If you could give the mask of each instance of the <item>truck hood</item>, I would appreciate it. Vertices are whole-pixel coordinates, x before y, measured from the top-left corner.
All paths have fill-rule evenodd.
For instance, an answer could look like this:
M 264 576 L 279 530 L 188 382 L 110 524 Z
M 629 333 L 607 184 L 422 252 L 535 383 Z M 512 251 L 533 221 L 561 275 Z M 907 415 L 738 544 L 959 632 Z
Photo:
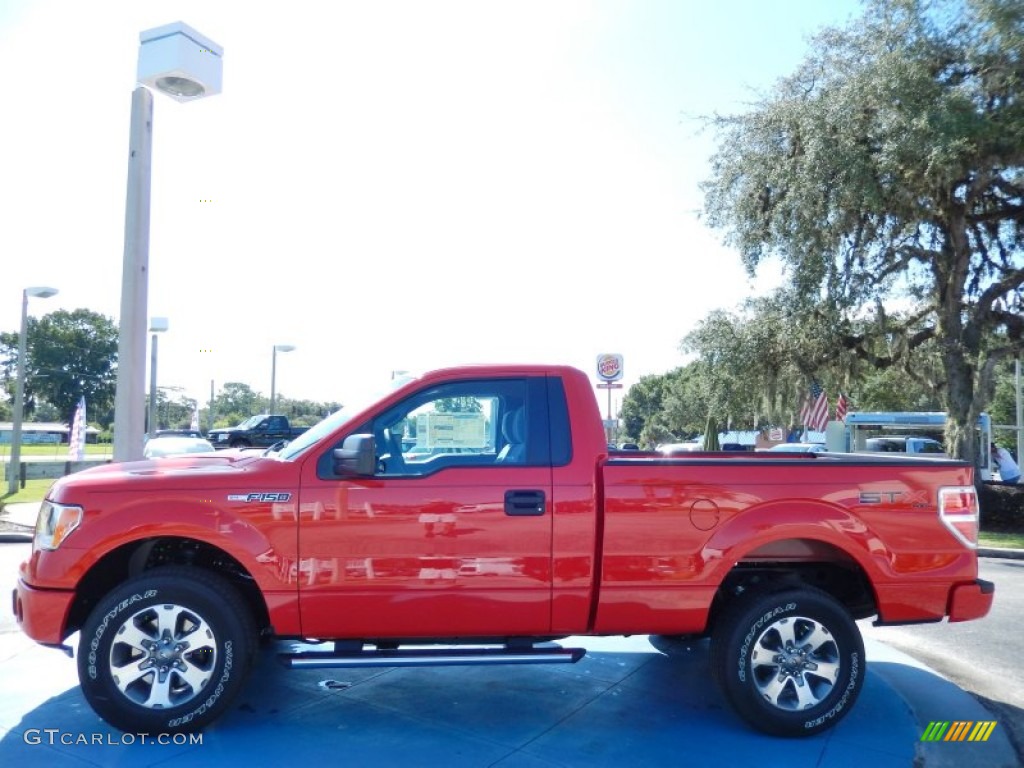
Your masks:
M 263 459 L 261 453 L 254 451 L 228 450 L 215 453 L 194 454 L 138 461 L 106 464 L 94 467 L 60 478 L 51 489 L 48 497 L 60 501 L 79 491 L 123 491 L 135 488 L 148 491 L 166 488 L 175 489 L 229 487 L 242 482 L 252 482 L 262 469 L 270 469 L 281 462 Z

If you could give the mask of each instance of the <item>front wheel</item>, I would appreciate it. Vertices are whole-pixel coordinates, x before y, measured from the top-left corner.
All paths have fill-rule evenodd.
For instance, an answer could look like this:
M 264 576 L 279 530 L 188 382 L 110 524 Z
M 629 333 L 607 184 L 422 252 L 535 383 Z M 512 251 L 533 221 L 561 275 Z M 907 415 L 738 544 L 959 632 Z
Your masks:
M 712 635 L 711 654 L 712 671 L 725 697 L 738 714 L 757 729 L 774 735 L 791 736 L 812 735 L 833 726 L 845 716 L 855 701 L 863 684 L 865 666 L 863 641 L 855 622 L 843 606 L 826 593 L 809 587 L 771 593 L 761 592 L 740 599 L 723 613 Z
M 222 713 L 244 683 L 257 638 L 253 618 L 236 590 L 218 575 L 188 567 L 166 567 L 150 571 L 113 589 L 95 608 L 81 629 L 78 659 L 79 676 L 83 694 L 96 713 L 113 726 L 130 732 L 169 733 L 199 730 Z

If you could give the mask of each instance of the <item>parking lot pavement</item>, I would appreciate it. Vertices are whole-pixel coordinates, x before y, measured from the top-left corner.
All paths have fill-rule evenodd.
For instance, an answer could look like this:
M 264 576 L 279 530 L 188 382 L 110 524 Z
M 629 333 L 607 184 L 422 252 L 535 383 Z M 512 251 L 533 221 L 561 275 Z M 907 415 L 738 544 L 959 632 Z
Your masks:
M 30 538 L 35 526 L 40 505 L 37 501 L 30 503 L 20 503 L 6 504 L 0 517 L 0 542 L 11 540 L 25 540 Z
M 869 671 L 859 700 L 847 718 L 828 732 L 805 739 L 778 739 L 754 732 L 732 714 L 709 679 L 707 643 L 649 638 L 574 638 L 590 652 L 577 665 L 313 670 L 287 670 L 276 662 L 274 653 L 293 644 L 278 641 L 264 649 L 247 686 L 228 714 L 198 737 L 124 734 L 106 725 L 88 707 L 78 688 L 74 661 L 55 650 L 39 647 L 18 632 L 0 635 L 0 762 L 6 765 L 84 766 L 122 763 L 145 767 L 175 761 L 188 765 L 329 763 L 358 766 L 493 766 L 504 768 L 657 766 L 680 762 L 721 766 L 846 767 L 1017 765 L 1014 752 L 998 726 L 987 743 L 921 743 L 928 720 L 992 720 L 974 699 L 934 673 L 884 645 L 868 640 Z

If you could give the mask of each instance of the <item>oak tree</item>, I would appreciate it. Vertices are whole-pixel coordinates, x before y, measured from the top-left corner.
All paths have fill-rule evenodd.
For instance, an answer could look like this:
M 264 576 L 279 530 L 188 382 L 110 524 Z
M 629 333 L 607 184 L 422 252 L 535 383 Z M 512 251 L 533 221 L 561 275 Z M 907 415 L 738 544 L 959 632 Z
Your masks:
M 737 248 L 750 272 L 771 256 L 784 262 L 790 287 L 807 313 L 833 314 L 839 319 L 836 343 L 822 355 L 846 354 L 885 368 L 929 345 L 941 363 L 930 382 L 948 413 L 947 443 L 958 456 L 974 458 L 973 424 L 992 396 L 994 367 L 1021 350 L 1024 331 L 1024 250 L 1024 5 L 1018 0 L 869 0 L 861 17 L 843 28 L 826 29 L 814 38 L 804 63 L 743 114 L 714 116 L 718 145 L 704 189 L 706 218 Z M 870 337 L 897 340 L 883 356 Z

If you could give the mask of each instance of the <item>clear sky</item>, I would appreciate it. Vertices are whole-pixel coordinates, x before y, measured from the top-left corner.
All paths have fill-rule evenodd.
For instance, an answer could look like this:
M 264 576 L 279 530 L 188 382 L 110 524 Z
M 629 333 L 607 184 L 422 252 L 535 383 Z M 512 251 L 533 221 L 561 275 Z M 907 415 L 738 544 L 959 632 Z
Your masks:
M 735 112 L 796 66 L 806 51 L 806 37 L 825 24 L 843 24 L 860 10 L 855 0 L 596 0 L 284 2 L 5 0 L 0 4 L 0 68 L 5 82 L 0 134 L 0 330 L 17 329 L 22 287 L 52 284 L 59 296 L 29 301 L 31 314 L 86 307 L 117 319 L 120 303 L 130 103 L 141 31 L 181 20 L 224 47 L 224 93 L 186 105 L 155 95 L 149 315 L 169 317 L 170 329 L 160 340 L 159 383 L 206 401 L 211 382 L 242 381 L 269 396 L 273 344 L 295 344 L 296 351 L 278 355 L 277 390 L 287 397 L 345 402 L 398 371 L 483 362 L 559 362 L 592 371 L 598 353 L 623 353 L 627 384 L 685 363 L 678 342 L 710 309 L 734 306 L 767 283 L 749 281 L 735 255 L 697 217 L 713 139 L 699 132 L 698 114 Z

